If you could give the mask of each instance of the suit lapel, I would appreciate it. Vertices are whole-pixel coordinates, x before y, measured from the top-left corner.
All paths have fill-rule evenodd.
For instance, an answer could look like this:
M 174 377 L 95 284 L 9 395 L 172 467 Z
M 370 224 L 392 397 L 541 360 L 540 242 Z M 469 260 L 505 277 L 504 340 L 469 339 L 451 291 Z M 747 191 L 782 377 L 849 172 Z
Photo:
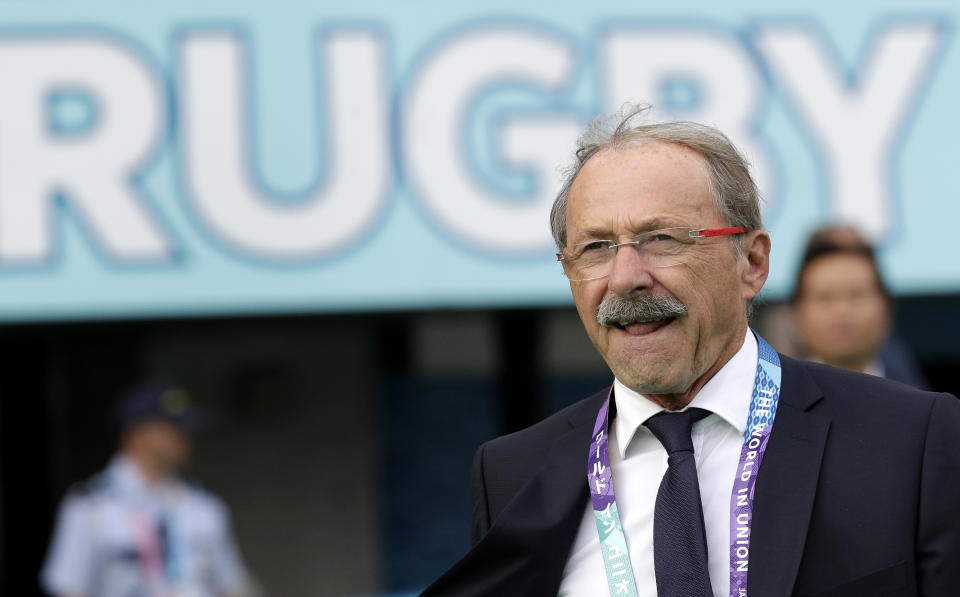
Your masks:
M 822 458 L 830 423 L 828 418 L 807 411 L 822 398 L 822 392 L 798 362 L 781 356 L 783 374 L 781 395 L 772 433 L 759 471 L 756 488 L 749 560 L 748 594 L 769 597 L 786 597 L 792 593 L 803 552 L 818 482 Z
M 537 550 L 532 573 L 535 587 L 547 587 L 547 593 L 556 594 L 569 551 L 578 530 L 589 496 L 586 474 L 586 466 L 593 421 L 589 419 L 572 423 L 572 429 L 557 439 L 543 467 L 505 510 L 499 521 L 507 528 L 513 528 L 521 518 L 527 519 L 520 523 L 530 531 L 530 537 Z
M 605 392 L 587 399 L 568 419 L 569 429 L 555 440 L 540 467 L 497 516 L 491 528 L 467 554 L 423 593 L 423 597 L 454 595 L 521 595 L 532 597 L 556 596 L 568 554 L 582 518 L 589 494 L 586 482 L 586 464 L 593 421 L 605 396 Z
M 569 551 L 578 530 L 589 496 L 586 478 L 586 464 L 594 419 L 606 394 L 598 399 L 589 399 L 589 406 L 570 419 L 570 430 L 556 440 L 543 465 L 503 510 L 490 530 L 477 547 L 481 550 L 494 549 L 506 560 L 513 559 L 514 566 L 509 583 L 515 590 L 521 586 L 529 587 L 527 594 L 556 594 Z M 517 561 L 523 561 L 523 565 L 515 566 Z

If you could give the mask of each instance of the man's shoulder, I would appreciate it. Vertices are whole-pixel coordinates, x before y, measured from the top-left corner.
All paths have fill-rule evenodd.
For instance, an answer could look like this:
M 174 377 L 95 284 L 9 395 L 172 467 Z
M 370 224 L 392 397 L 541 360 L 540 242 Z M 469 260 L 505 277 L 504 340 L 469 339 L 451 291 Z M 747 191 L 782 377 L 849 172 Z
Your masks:
M 539 454 L 549 449 L 557 439 L 573 429 L 586 423 L 592 424 L 604 399 L 608 395 L 609 387 L 604 389 L 565 408 L 524 429 L 488 441 L 480 448 L 489 454 L 514 453 L 518 452 Z
M 491 516 L 495 517 L 523 485 L 530 480 L 532 474 L 544 466 L 549 461 L 553 449 L 559 439 L 573 433 L 582 435 L 582 460 L 585 469 L 589 439 L 593 426 L 593 422 L 607 393 L 607 389 L 573 404 L 529 427 L 488 441 L 479 448 L 474 463 L 474 480 L 482 479 L 486 500 Z
M 176 482 L 180 496 L 191 509 L 195 512 L 212 519 L 220 520 L 226 518 L 228 509 L 225 503 L 219 496 L 207 489 L 196 479 L 178 479 Z
M 112 484 L 109 475 L 104 471 L 100 471 L 82 480 L 72 484 L 67 491 L 66 499 L 73 502 L 82 503 L 89 502 L 101 498 L 110 494 L 112 488 Z
M 906 417 L 905 421 L 912 419 L 925 420 L 937 401 L 948 403 L 948 408 L 960 408 L 960 401 L 949 394 L 926 391 L 900 382 L 868 374 L 855 372 L 819 363 L 797 360 L 781 356 L 784 367 L 784 391 L 789 392 L 793 389 L 787 386 L 792 383 L 804 383 L 804 377 L 813 382 L 824 398 L 823 406 L 837 416 L 849 413 L 861 418 L 884 417 Z

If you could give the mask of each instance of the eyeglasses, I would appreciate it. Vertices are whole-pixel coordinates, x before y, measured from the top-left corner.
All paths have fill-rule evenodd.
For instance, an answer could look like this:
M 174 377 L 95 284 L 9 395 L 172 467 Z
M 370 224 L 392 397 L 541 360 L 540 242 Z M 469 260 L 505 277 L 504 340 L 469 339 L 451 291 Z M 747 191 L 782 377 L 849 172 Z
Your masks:
M 571 281 L 584 281 L 602 278 L 609 275 L 612 270 L 615 256 L 620 247 L 633 246 L 647 265 L 657 268 L 670 267 L 684 263 L 689 254 L 689 249 L 700 239 L 746 233 L 748 228 L 742 226 L 733 227 L 696 229 L 689 227 L 675 227 L 656 230 L 636 235 L 632 241 L 619 243 L 609 240 L 589 240 L 567 247 L 557 254 L 557 259 L 563 264 L 564 272 Z

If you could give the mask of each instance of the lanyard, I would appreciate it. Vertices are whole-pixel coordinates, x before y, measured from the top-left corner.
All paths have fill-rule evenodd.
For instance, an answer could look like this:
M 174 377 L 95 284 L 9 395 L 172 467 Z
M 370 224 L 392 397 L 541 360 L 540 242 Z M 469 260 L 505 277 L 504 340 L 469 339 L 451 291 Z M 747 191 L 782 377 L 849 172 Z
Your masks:
M 130 518 L 131 529 L 133 533 L 140 572 L 140 579 L 143 586 L 157 587 L 163 584 L 166 575 L 162 543 L 152 517 L 143 511 L 138 510 L 131 513 Z
M 750 540 L 755 484 L 760 464 L 770 437 L 780 393 L 781 369 L 778 353 L 761 337 L 754 332 L 758 345 L 758 362 L 745 434 L 731 496 L 730 519 L 730 597 L 746 597 Z M 616 502 L 609 456 L 608 435 L 610 394 L 598 413 L 588 458 L 588 482 L 608 585 L 610 597 L 638 597 L 637 587 Z
M 178 537 L 178 529 L 174 523 L 174 518 L 161 510 L 160 514 L 149 513 L 143 509 L 136 509 L 131 513 L 129 518 L 139 562 L 141 583 L 149 595 L 167 595 L 171 585 L 184 579 L 182 550 L 178 547 L 182 542 Z

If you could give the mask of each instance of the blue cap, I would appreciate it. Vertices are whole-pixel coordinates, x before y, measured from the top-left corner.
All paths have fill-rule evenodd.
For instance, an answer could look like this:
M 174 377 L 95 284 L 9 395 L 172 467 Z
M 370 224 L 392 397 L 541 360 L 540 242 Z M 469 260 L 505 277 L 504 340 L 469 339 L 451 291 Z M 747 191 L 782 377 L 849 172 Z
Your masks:
M 117 415 L 118 422 L 121 428 L 137 423 L 154 420 L 166 421 L 186 431 L 198 431 L 203 425 L 203 415 L 199 408 L 192 404 L 191 397 L 182 387 L 164 379 L 151 379 L 136 386 L 123 395 L 118 404 Z

